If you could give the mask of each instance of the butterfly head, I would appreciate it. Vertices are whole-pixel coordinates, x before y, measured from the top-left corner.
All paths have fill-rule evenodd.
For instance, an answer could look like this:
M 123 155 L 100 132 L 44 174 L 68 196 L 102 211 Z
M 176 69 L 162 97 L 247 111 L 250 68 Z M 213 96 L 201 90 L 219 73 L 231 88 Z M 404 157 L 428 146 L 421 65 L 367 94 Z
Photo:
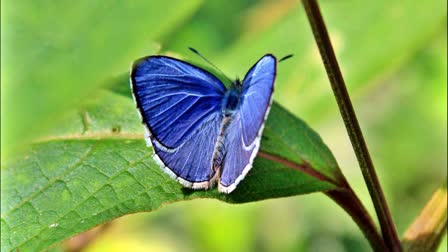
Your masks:
M 232 89 L 234 89 L 239 91 L 240 93 L 242 89 L 242 82 L 238 79 L 240 78 L 236 78 L 236 79 L 233 83 L 232 81 L 231 88 Z

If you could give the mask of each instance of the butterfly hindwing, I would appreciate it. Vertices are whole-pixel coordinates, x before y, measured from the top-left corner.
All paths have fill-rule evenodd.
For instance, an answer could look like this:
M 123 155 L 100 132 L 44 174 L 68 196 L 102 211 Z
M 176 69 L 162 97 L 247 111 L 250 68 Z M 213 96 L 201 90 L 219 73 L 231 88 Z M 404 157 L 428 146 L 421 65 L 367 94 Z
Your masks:
M 219 189 L 221 192 L 230 193 L 235 189 L 237 185 L 245 176 L 251 167 L 253 158 L 252 155 L 256 155 L 257 150 L 255 145 L 247 147 L 242 141 L 243 137 L 242 130 L 242 125 L 239 112 L 237 113 L 227 129 L 227 134 L 225 139 L 226 145 L 226 154 L 222 166 L 222 172 L 219 185 Z
M 185 186 L 191 188 L 209 188 L 213 185 L 214 181 L 209 181 L 214 179 L 215 173 L 212 169 L 212 156 L 218 133 L 220 128 L 221 120 L 221 115 L 217 113 L 212 113 L 205 121 L 191 136 L 188 140 L 174 151 L 166 151 L 161 149 L 156 145 L 153 146 L 155 152 L 165 171 L 180 182 Z
M 184 186 L 196 188 L 209 188 L 208 182 L 215 174 L 211 169 L 211 161 L 216 140 L 222 119 L 221 112 L 221 103 L 226 90 L 221 81 L 206 71 L 190 64 L 173 58 L 162 56 L 150 56 L 137 61 L 133 66 L 131 77 L 133 92 L 135 100 L 155 152 L 155 158 L 164 166 L 166 171 L 177 178 Z
M 226 133 L 227 151 L 223 164 L 221 177 L 219 186 L 219 190 L 223 192 L 229 193 L 235 189 L 237 185 L 245 176 L 252 166 L 252 163 L 259 149 L 264 123 L 270 108 L 276 74 L 276 58 L 272 55 L 268 54 L 263 57 L 249 70 L 244 79 L 243 83 L 239 109 L 232 119 Z

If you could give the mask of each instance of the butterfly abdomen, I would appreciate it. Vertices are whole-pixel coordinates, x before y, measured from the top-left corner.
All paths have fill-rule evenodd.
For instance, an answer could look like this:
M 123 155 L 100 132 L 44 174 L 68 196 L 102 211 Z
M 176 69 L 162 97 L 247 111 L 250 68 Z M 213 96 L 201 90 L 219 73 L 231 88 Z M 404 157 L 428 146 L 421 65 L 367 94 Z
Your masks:
M 212 158 L 212 170 L 216 172 L 220 170 L 225 157 L 225 154 L 227 150 L 226 145 L 227 140 L 226 131 L 230 123 L 230 117 L 224 115 L 221 125 L 218 137 L 215 146 Z

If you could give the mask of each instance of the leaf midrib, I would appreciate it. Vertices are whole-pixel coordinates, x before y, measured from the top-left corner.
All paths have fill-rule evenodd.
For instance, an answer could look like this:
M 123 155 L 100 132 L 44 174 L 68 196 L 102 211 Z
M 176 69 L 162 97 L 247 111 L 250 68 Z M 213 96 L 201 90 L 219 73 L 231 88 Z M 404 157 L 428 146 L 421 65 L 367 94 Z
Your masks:
M 272 135 L 273 135 L 287 147 L 291 152 L 295 154 L 303 161 L 307 163 L 308 163 L 306 158 L 305 158 L 299 153 L 288 145 L 284 139 L 273 130 L 269 127 L 265 127 L 265 129 L 269 130 Z M 310 167 L 317 173 L 325 179 L 323 181 L 329 182 L 336 186 L 341 186 L 333 179 L 315 169 L 309 164 Z M 268 154 L 275 156 L 288 162 L 298 164 L 296 165 L 301 166 L 305 164 L 302 164 L 298 163 L 294 161 L 288 160 L 280 156 L 270 153 Z M 322 178 L 318 177 L 313 174 L 306 171 L 306 169 L 301 169 L 301 171 L 317 179 L 322 181 Z M 308 138 L 308 135 L 305 136 Z M 295 168 L 293 167 L 291 167 L 291 168 Z
M 33 142 L 32 144 L 39 144 L 53 141 L 76 140 L 109 140 L 107 139 L 116 140 L 143 140 L 144 138 L 144 134 L 136 133 L 112 133 L 100 132 L 98 133 L 73 134 L 69 134 L 57 136 L 52 136 L 40 138 Z

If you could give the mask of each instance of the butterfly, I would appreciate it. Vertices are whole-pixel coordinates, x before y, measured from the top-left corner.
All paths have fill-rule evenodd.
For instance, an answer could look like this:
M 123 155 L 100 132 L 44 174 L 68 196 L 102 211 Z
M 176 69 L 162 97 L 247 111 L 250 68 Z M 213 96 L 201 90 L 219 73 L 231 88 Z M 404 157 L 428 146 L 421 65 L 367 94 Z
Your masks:
M 131 71 L 131 86 L 137 109 L 141 117 L 148 146 L 153 146 L 153 158 L 170 176 L 178 181 L 185 187 L 195 189 L 211 189 L 217 182 L 219 192 L 231 193 L 244 178 L 251 168 L 260 146 L 261 137 L 271 104 L 276 75 L 277 59 L 271 54 L 265 54 L 249 70 L 242 81 L 236 79 L 227 89 L 219 79 L 209 72 L 192 64 L 171 57 L 158 55 L 144 57 L 134 62 Z

